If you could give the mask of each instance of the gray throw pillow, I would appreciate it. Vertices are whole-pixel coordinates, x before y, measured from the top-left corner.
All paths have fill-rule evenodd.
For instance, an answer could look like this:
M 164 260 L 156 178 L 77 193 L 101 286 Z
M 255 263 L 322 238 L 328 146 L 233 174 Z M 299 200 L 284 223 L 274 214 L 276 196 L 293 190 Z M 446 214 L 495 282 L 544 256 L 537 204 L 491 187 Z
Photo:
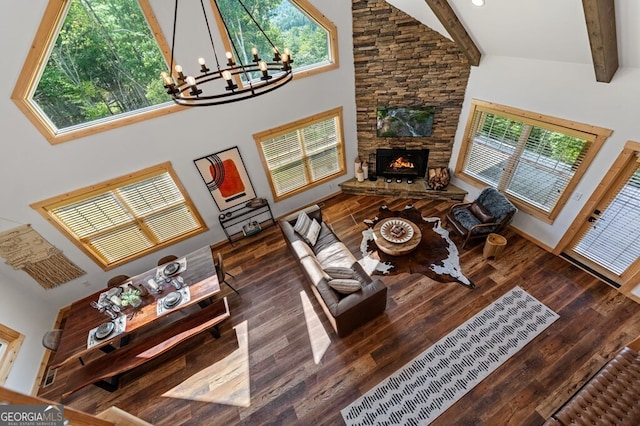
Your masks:
M 311 220 L 305 211 L 301 211 L 298 216 L 294 226 L 294 231 L 300 235 L 304 238 L 309 229 L 311 224 Z
M 345 294 L 350 294 L 361 290 L 362 286 L 358 280 L 350 279 L 334 279 L 328 282 L 329 286 L 338 292 Z
M 351 279 L 355 278 L 354 272 L 351 268 L 335 266 L 329 266 L 323 269 L 325 272 L 335 279 Z
M 314 219 L 312 219 L 311 224 L 308 229 L 306 233 L 303 236 L 308 243 L 312 246 L 315 246 L 321 229 L 321 225 Z

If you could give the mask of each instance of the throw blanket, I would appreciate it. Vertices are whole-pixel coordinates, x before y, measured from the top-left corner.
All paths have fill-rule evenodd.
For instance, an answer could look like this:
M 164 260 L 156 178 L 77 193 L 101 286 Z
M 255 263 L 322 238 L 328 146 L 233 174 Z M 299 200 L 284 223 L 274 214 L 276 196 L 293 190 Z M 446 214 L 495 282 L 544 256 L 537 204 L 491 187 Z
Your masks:
M 476 287 L 468 278 L 463 275 L 459 261 L 459 253 L 457 247 L 449 237 L 448 231 L 441 226 L 440 218 L 426 218 L 416 209 L 411 205 L 406 206 L 404 210 L 392 211 L 385 205 L 380 207 L 378 216 L 372 220 L 364 220 L 369 229 L 363 233 L 363 240 L 361 246 L 363 257 L 377 258 L 381 264 L 376 267 L 373 273 L 397 273 L 402 272 L 419 273 L 439 282 L 456 282 L 471 288 Z M 373 239 L 373 228 L 378 221 L 390 217 L 399 217 L 407 219 L 419 227 L 422 234 L 422 238 L 417 248 L 412 253 L 402 256 L 389 256 L 378 249 Z

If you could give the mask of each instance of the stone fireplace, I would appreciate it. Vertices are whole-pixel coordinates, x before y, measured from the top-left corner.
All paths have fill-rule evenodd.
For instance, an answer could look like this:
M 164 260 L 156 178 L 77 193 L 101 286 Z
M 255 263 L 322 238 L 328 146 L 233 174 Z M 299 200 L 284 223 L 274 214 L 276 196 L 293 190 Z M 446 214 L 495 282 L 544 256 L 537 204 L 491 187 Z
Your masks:
M 380 149 L 428 150 L 428 163 L 424 165 L 426 171 L 432 168 L 449 168 L 455 135 L 459 124 L 461 111 L 471 67 L 463 53 L 455 43 L 383 0 L 360 1 L 352 0 L 353 38 L 358 158 L 369 159 Z M 433 126 L 430 136 L 412 137 L 381 137 L 376 133 L 377 111 L 381 108 L 393 108 L 398 107 L 428 107 L 433 109 Z M 425 173 L 421 172 L 414 184 L 407 185 L 405 177 L 401 183 L 385 181 L 383 172 L 379 172 L 376 165 L 377 181 L 360 182 L 359 187 L 367 187 L 367 193 L 382 195 L 398 193 L 413 196 L 419 185 L 427 189 L 426 196 L 449 196 L 441 192 L 433 195 L 423 180 Z M 347 190 L 355 192 L 357 184 Z M 391 187 L 398 184 L 397 190 Z

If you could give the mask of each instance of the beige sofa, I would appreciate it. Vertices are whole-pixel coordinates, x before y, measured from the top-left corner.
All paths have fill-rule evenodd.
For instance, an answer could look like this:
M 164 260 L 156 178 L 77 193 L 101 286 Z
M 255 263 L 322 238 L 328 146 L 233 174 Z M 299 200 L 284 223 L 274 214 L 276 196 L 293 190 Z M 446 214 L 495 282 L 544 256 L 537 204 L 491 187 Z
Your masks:
M 304 209 L 310 218 L 315 218 L 322 226 L 316 243 L 312 248 L 294 229 L 299 212 L 293 213 L 279 220 L 280 228 L 289 248 L 306 277 L 312 291 L 322 308 L 338 336 L 344 336 L 384 312 L 386 308 L 387 289 L 381 280 L 375 279 L 368 275 L 353 255 L 326 224 L 322 222 L 322 214 L 319 206 L 315 205 Z M 333 266 L 353 269 L 354 278 L 360 282 L 361 288 L 355 292 L 348 294 L 344 294 L 333 289 L 329 284 L 331 278 L 324 269 Z

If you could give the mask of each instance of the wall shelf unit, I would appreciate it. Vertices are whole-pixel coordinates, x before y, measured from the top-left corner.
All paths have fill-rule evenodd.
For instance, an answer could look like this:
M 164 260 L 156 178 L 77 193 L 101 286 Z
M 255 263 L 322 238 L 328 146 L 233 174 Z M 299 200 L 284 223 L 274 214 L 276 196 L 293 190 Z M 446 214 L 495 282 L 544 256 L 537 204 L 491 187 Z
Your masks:
M 255 201 L 260 199 L 255 199 L 239 207 L 222 212 L 219 216 L 219 222 L 228 240 L 232 244 L 239 240 L 257 233 L 268 226 L 275 225 L 275 221 L 268 201 L 265 198 L 263 204 Z

